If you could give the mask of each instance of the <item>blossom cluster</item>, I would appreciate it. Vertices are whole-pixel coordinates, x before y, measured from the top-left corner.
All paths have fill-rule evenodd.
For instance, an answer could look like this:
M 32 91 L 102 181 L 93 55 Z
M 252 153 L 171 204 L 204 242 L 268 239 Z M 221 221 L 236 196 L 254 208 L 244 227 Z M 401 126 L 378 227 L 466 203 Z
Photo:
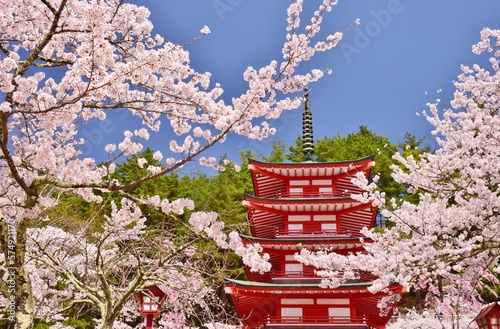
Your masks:
M 190 55 L 184 46 L 154 34 L 149 10 L 145 7 L 119 0 L 88 0 L 14 1 L 0 0 L 0 94 L 1 133 L 0 144 L 0 207 L 4 216 L 16 224 L 17 234 L 16 258 L 19 262 L 18 279 L 27 278 L 35 265 L 37 274 L 32 276 L 32 287 L 16 291 L 17 319 L 33 321 L 29 305 L 34 299 L 45 300 L 50 296 L 64 304 L 70 297 L 52 289 L 59 283 L 66 284 L 75 304 L 89 302 L 100 309 L 103 327 L 113 320 L 106 316 L 123 314 L 109 308 L 109 304 L 128 309 L 122 298 L 130 298 L 129 281 L 118 288 L 110 286 L 107 280 L 115 282 L 128 275 L 134 278 L 133 268 L 142 265 L 157 274 L 165 270 L 162 253 L 152 255 L 136 245 L 148 231 L 139 205 L 152 207 L 173 218 L 194 207 L 192 200 L 164 200 L 154 195 L 135 196 L 128 193 L 130 187 L 173 171 L 192 161 L 220 169 L 240 169 L 232 163 L 203 158 L 203 152 L 217 143 L 223 143 L 230 132 L 255 139 L 263 139 L 277 132 L 268 121 L 279 117 L 283 111 L 298 109 L 302 99 L 294 94 L 323 76 L 324 70 L 313 69 L 304 74 L 297 73 L 300 64 L 312 59 L 316 52 L 329 50 L 341 40 L 341 32 L 317 41 L 323 13 L 329 11 L 336 1 L 324 1 L 303 33 L 299 32 L 302 1 L 293 2 L 288 11 L 289 24 L 281 62 L 274 60 L 261 68 L 248 68 L 242 75 L 249 87 L 239 96 L 225 98 L 223 86 L 211 80 L 211 72 L 199 72 L 191 66 Z M 99 234 L 90 234 L 88 226 L 75 233 L 58 227 L 46 215 L 66 193 L 74 193 L 89 202 L 100 203 L 109 198 L 122 200 L 112 205 L 99 228 Z M 259 246 L 246 246 L 233 234 L 226 234 L 222 223 L 211 213 L 193 213 L 192 230 L 213 240 L 221 247 L 233 249 L 258 271 L 266 271 L 266 256 L 259 256 Z M 84 156 L 83 149 L 92 142 L 92 136 L 86 136 L 84 127 L 101 124 L 118 110 L 125 110 L 138 126 L 128 127 L 101 150 L 108 160 L 100 164 L 93 158 Z M 138 166 L 146 169 L 144 176 L 123 185 L 113 178 L 118 163 L 141 153 L 151 134 L 169 129 L 175 137 L 165 143 L 167 148 L 153 152 L 155 161 L 163 161 L 166 166 L 152 165 L 140 157 L 137 161 Z M 200 266 L 175 258 L 177 273 L 169 274 L 173 282 L 191 276 L 198 280 L 196 274 L 179 269 Z M 178 237 L 171 234 L 158 244 L 168 252 Z M 51 321 L 60 320 L 48 314 L 48 307 L 57 308 L 52 302 L 46 302 L 47 307 L 34 310 Z M 173 315 L 167 322 L 178 327 L 182 318 Z M 132 288 L 138 290 L 145 284 L 145 276 Z M 115 265 L 113 274 L 107 277 L 103 271 Z M 200 31 L 202 37 L 211 31 L 206 25 Z M 51 270 L 62 275 L 54 277 L 47 272 Z M 187 247 L 183 252 L 195 254 Z
M 392 225 L 382 232 L 368 229 L 363 230 L 366 252 L 344 257 L 323 252 L 313 254 L 305 252 L 298 256 L 300 260 L 324 270 L 319 272 L 327 279 L 326 284 L 337 285 L 348 278 L 339 274 L 339 268 L 349 271 L 368 271 L 378 276 L 371 288 L 373 292 L 382 291 L 395 282 L 427 291 L 428 303 L 434 303 L 452 315 L 464 311 L 476 313 L 482 300 L 481 291 L 493 290 L 498 283 L 500 236 L 500 200 L 497 195 L 500 184 L 500 146 L 500 117 L 497 112 L 500 107 L 500 95 L 498 87 L 500 83 L 499 51 L 492 51 L 500 46 L 498 39 L 500 30 L 484 29 L 481 33 L 481 41 L 473 47 L 474 53 L 493 52 L 489 70 L 478 65 L 462 66 L 462 73 L 454 83 L 455 89 L 449 108 L 442 110 L 440 100 L 428 104 L 429 111 L 422 113 L 432 126 L 439 148 L 432 152 L 419 154 L 419 158 L 398 153 L 393 156 L 397 164 L 392 166 L 394 179 L 408 188 L 407 192 L 415 197 L 386 200 L 386 196 L 378 191 L 376 179 L 371 182 L 360 176 L 356 177 L 353 182 L 367 191 L 363 194 L 352 196 L 357 200 L 374 204 Z

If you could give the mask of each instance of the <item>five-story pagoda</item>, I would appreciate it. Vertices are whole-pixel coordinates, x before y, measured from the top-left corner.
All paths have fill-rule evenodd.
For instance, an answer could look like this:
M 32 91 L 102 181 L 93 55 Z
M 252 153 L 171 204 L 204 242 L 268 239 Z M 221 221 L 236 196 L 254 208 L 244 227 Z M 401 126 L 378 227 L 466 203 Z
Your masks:
M 320 287 L 321 278 L 315 275 L 313 267 L 304 265 L 295 260 L 294 254 L 305 248 L 314 251 L 326 249 L 343 255 L 363 250 L 360 231 L 363 227 L 373 228 L 377 211 L 370 203 L 362 203 L 351 198 L 351 193 L 362 193 L 360 189 L 351 183 L 351 178 L 361 171 L 368 179 L 374 160 L 370 157 L 350 161 L 332 162 L 312 162 L 314 147 L 310 107 L 306 88 L 305 97 L 305 109 L 303 115 L 303 149 L 306 161 L 301 163 L 269 163 L 250 160 L 249 165 L 254 187 L 254 195 L 245 195 L 244 205 L 248 213 L 251 235 L 242 237 L 246 244 L 259 243 L 265 253 L 270 254 L 271 271 L 261 274 L 246 269 L 248 281 L 228 280 L 226 290 L 232 297 L 244 328 L 384 328 L 392 314 L 381 316 L 377 304 L 387 293 L 374 294 L 368 291 L 374 278 L 368 275 L 362 276 L 357 280 L 344 283 L 334 289 Z M 399 292 L 402 287 L 395 285 L 390 287 L 392 292 Z

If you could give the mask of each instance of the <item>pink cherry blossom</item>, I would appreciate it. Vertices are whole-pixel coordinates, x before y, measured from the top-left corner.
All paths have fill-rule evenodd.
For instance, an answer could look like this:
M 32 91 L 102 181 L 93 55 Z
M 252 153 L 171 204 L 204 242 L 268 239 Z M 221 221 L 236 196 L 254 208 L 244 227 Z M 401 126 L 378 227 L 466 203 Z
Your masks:
M 217 169 L 218 161 L 202 154 L 211 147 L 224 141 L 230 133 L 261 140 L 277 132 L 266 120 L 278 118 L 285 111 L 298 109 L 301 105 L 300 91 L 307 85 L 321 78 L 328 69 L 302 68 L 317 52 L 331 50 L 340 40 L 342 32 L 323 37 L 319 34 L 323 13 L 337 3 L 324 0 L 304 30 L 300 29 L 302 1 L 293 2 L 288 11 L 286 34 L 280 61 L 272 60 L 261 68 L 249 68 L 242 74 L 248 88 L 240 94 L 222 98 L 224 87 L 212 79 L 211 72 L 197 72 L 190 64 L 190 55 L 184 46 L 152 34 L 153 26 L 148 8 L 117 0 L 90 0 L 12 1 L 0 0 L 1 11 L 0 89 L 3 95 L 0 104 L 1 123 L 0 154 L 0 208 L 3 213 L 0 229 L 4 230 L 11 221 L 17 235 L 16 256 L 18 290 L 1 297 L 16 301 L 16 328 L 32 327 L 35 315 L 48 321 L 62 321 L 57 305 L 89 303 L 98 308 L 102 319 L 95 321 L 103 328 L 110 328 L 119 316 L 133 316 L 130 303 L 133 293 L 152 283 L 163 283 L 171 296 L 170 311 L 161 319 L 178 328 L 186 317 L 182 305 L 200 304 L 207 293 L 195 264 L 184 261 L 184 250 L 176 250 L 172 241 L 177 238 L 171 233 L 148 250 L 136 249 L 137 253 L 124 253 L 123 248 L 140 240 L 148 233 L 139 205 L 151 207 L 172 218 L 194 208 L 193 201 L 185 199 L 163 200 L 151 194 L 138 197 L 128 194 L 129 188 L 173 171 L 194 161 Z M 68 192 L 98 204 L 110 198 L 124 200 L 112 206 L 98 227 L 103 230 L 94 236 L 82 228 L 77 232 L 66 231 L 53 225 L 55 220 L 44 215 Z M 119 164 L 143 150 L 152 132 L 168 130 L 177 137 L 165 142 L 165 148 L 154 151 L 154 160 L 165 159 L 166 167 L 148 165 L 143 158 L 137 163 L 147 169 L 142 177 L 123 185 L 109 178 Z M 195 238 L 213 239 L 221 249 L 231 247 L 258 271 L 268 270 L 266 255 L 259 256 L 259 246 L 245 246 L 232 235 L 225 232 L 223 224 L 208 213 L 198 215 L 213 218 L 198 229 L 199 223 L 189 228 Z M 108 161 L 100 165 L 83 151 L 100 136 L 85 136 L 85 127 L 93 128 L 116 114 L 117 109 L 126 111 L 134 124 L 99 151 Z M 160 262 L 158 257 L 138 257 L 151 254 L 157 247 L 178 256 L 171 258 L 175 265 Z M 112 276 L 129 275 L 140 281 L 123 282 L 120 289 L 112 287 L 104 272 Z M 139 263 L 149 275 L 137 276 L 131 272 Z M 62 277 L 69 290 L 63 292 L 53 290 Z M 190 296 L 180 295 L 180 291 L 191 287 Z M 202 37 L 211 31 L 206 25 L 200 32 Z M 122 309 L 111 311 L 110 304 Z M 184 272 L 180 268 L 194 269 Z
M 421 154 L 419 159 L 398 153 L 392 157 L 399 163 L 392 167 L 394 179 L 408 187 L 408 193 L 415 194 L 415 203 L 402 199 L 388 199 L 377 189 L 377 180 L 369 181 L 361 176 L 354 177 L 353 182 L 367 191 L 362 194 L 352 196 L 357 200 L 374 204 L 392 225 L 382 232 L 363 229 L 366 252 L 355 255 L 340 256 L 326 252 L 311 253 L 304 250 L 298 257 L 302 261 L 322 269 L 319 273 L 324 276 L 326 285 L 337 285 L 349 277 L 339 275 L 340 267 L 352 271 L 368 271 L 378 276 L 371 288 L 372 292 L 383 291 L 389 284 L 397 282 L 405 286 L 427 290 L 427 302 L 451 317 L 450 327 L 456 328 L 458 315 L 463 314 L 469 316 L 476 313 L 481 305 L 480 290 L 491 290 L 498 286 L 500 230 L 498 187 L 500 183 L 500 147 L 500 117 L 498 113 L 500 102 L 498 87 L 500 83 L 500 67 L 498 63 L 498 53 L 500 31 L 486 28 L 481 33 L 481 40 L 472 48 L 475 53 L 491 52 L 490 68 L 483 68 L 477 65 L 461 67 L 462 72 L 454 83 L 455 89 L 449 108 L 443 108 L 440 99 L 428 104 L 428 111 L 422 114 L 434 128 L 433 132 L 439 147 L 435 152 Z

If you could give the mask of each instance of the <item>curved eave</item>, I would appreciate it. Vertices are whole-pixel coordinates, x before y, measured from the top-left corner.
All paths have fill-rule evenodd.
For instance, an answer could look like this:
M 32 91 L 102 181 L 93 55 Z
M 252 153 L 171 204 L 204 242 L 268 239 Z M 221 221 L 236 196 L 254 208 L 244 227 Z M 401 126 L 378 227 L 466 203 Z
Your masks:
M 273 167 L 292 168 L 308 167 L 312 168 L 343 167 L 350 164 L 356 165 L 368 163 L 373 162 L 374 156 L 370 154 L 369 156 L 361 158 L 350 160 L 339 161 L 323 162 L 291 162 L 287 163 L 281 162 L 278 163 L 261 161 L 253 159 L 248 159 L 249 165 L 253 164 L 257 165 L 261 167 Z
M 318 234 L 306 234 L 298 236 L 285 236 L 278 238 L 263 238 L 255 237 L 244 235 L 239 235 L 245 242 L 254 243 L 258 243 L 262 245 L 277 245 L 285 243 L 288 244 L 293 243 L 302 245 L 333 244 L 364 244 L 360 240 L 361 236 L 344 236 L 341 234 L 336 235 Z M 365 243 L 371 240 L 369 239 L 365 239 Z
M 365 282 L 342 283 L 336 288 L 322 288 L 319 283 L 286 283 L 286 285 L 278 283 L 266 282 L 247 281 L 232 279 L 226 279 L 226 282 L 232 284 L 232 286 L 238 289 L 253 288 L 252 292 L 256 292 L 259 291 L 267 293 L 280 294 L 284 293 L 283 289 L 288 292 L 293 290 L 293 293 L 304 292 L 308 292 L 314 290 L 315 292 L 324 293 L 338 291 L 338 293 L 346 293 L 348 289 L 357 289 L 356 293 L 359 293 L 359 289 L 364 289 L 372 285 L 373 281 Z
M 368 203 L 364 203 L 355 200 L 349 197 L 319 198 L 265 198 L 256 196 L 249 194 L 245 194 L 244 197 L 243 205 L 248 208 L 256 208 L 267 209 L 276 211 L 299 212 L 322 211 L 341 211 L 354 210 L 360 208 L 374 208 L 372 204 Z M 316 210 L 313 208 L 319 208 Z
M 262 247 L 264 252 L 271 252 L 273 251 L 277 253 L 283 251 L 285 252 L 290 251 L 299 251 L 304 248 L 317 251 L 318 250 L 328 249 L 332 252 L 341 252 L 358 251 L 363 249 L 363 242 L 361 242 L 359 238 L 353 237 L 346 238 L 330 237 L 300 238 L 300 239 L 289 237 L 291 238 L 256 238 L 242 235 L 241 237 L 244 243 L 249 244 L 258 244 Z
M 271 198 L 267 197 L 260 197 L 253 194 L 248 193 L 244 193 L 245 198 L 251 199 L 265 203 L 298 203 L 296 202 L 305 203 L 312 203 L 317 204 L 321 203 L 330 202 L 346 203 L 355 201 L 349 196 L 331 197 L 275 197 Z
M 349 173 L 364 171 L 367 177 L 374 166 L 373 160 L 373 156 L 364 158 L 351 161 L 327 162 L 313 162 L 291 163 L 271 163 L 261 162 L 254 160 L 249 160 L 248 168 L 255 175 L 262 175 L 284 180 L 306 178 L 313 178 L 343 176 Z
M 334 187 L 331 193 L 340 194 L 347 192 L 352 193 L 361 193 L 362 191 L 351 183 L 351 178 L 358 172 L 363 172 L 367 179 L 374 165 L 373 156 L 364 158 L 350 161 L 328 162 L 277 163 L 272 163 L 262 162 L 250 159 L 248 167 L 252 174 L 252 179 L 254 190 L 256 195 L 269 197 L 276 196 L 283 193 L 287 193 L 287 187 L 291 181 L 324 180 L 330 180 Z
M 342 283 L 337 288 L 324 288 L 320 287 L 320 283 L 288 283 L 284 284 L 269 282 L 246 281 L 226 278 L 225 280 L 226 284 L 225 293 L 232 295 L 246 296 L 253 297 L 261 296 L 282 295 L 291 294 L 295 295 L 300 294 L 319 294 L 338 295 L 345 296 L 350 295 L 377 296 L 388 295 L 389 291 L 378 292 L 374 293 L 369 291 L 368 288 L 373 285 L 373 281 L 366 281 Z M 402 285 L 394 283 L 386 288 L 394 293 L 402 291 Z

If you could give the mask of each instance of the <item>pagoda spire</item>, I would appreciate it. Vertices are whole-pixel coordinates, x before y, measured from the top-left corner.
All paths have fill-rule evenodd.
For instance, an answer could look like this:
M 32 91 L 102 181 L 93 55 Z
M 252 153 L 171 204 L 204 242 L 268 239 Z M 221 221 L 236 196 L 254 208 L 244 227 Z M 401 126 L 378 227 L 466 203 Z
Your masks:
M 314 143 L 312 121 L 312 114 L 310 108 L 309 96 L 308 94 L 309 90 L 306 86 L 304 89 L 304 97 L 305 101 L 304 101 L 303 124 L 303 150 L 302 150 L 305 157 L 305 162 L 311 162 L 314 154 Z

